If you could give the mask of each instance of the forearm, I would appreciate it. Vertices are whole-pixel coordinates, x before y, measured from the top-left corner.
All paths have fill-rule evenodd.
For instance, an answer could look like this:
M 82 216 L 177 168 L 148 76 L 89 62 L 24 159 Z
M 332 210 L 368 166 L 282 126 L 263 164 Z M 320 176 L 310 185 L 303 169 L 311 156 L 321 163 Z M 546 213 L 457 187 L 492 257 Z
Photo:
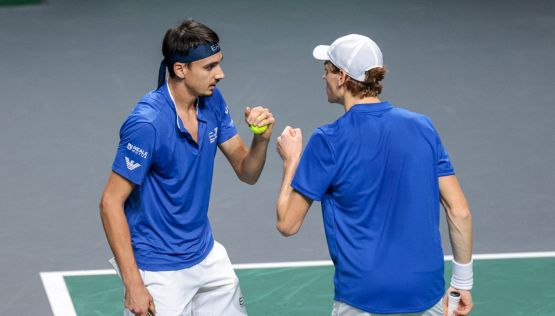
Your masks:
M 311 199 L 294 190 L 291 184 L 297 169 L 298 159 L 284 161 L 283 177 L 276 205 L 276 215 L 277 219 L 276 223 L 276 227 L 281 234 L 285 236 L 290 236 L 296 234 L 300 229 L 307 213 L 312 203 Z
M 465 202 L 457 207 L 446 207 L 449 233 L 452 250 L 454 259 L 452 263 L 452 275 L 450 285 L 457 290 L 463 290 L 470 291 L 473 286 L 473 273 L 472 250 L 472 222 L 470 212 Z M 470 293 L 464 294 L 470 297 Z
M 451 286 L 459 290 L 471 290 L 473 286 L 472 242 L 472 217 L 465 196 L 455 175 L 451 175 L 438 178 L 441 202 L 445 209 L 451 245 L 453 254 Z
M 266 156 L 269 140 L 263 138 L 259 136 L 254 136 L 252 142 L 250 149 L 246 151 L 245 155 L 240 164 L 238 175 L 241 180 L 247 183 L 252 184 L 256 183 L 262 171 L 265 164 Z
M 125 218 L 123 206 L 109 204 L 101 206 L 101 218 L 108 242 L 118 264 L 123 282 L 126 288 L 134 286 L 143 286 L 143 282 L 140 275 L 134 256 L 131 244 L 131 240 L 129 231 L 129 227 Z
M 276 206 L 277 220 L 278 224 L 285 221 L 292 191 L 293 191 L 291 184 L 298 162 L 294 162 L 289 164 L 284 164 L 283 171 L 282 183 L 280 189 Z
M 468 208 L 460 207 L 461 208 L 448 209 L 447 212 L 448 229 L 449 233 L 450 241 L 454 258 L 455 261 L 462 264 L 470 262 L 472 257 L 472 246 L 473 242 L 472 223 L 472 218 Z
M 312 203 L 311 199 L 294 190 L 291 185 L 299 163 L 301 158 L 302 146 L 302 133 L 300 129 L 294 129 L 287 126 L 282 133 L 277 139 L 277 149 L 279 154 L 283 161 L 283 177 L 278 197 L 276 203 L 276 227 L 281 234 L 285 236 L 290 236 L 296 234 L 299 230 Z
M 470 262 L 472 257 L 472 218 L 467 201 L 460 185 L 455 175 L 439 177 L 439 185 L 441 202 L 446 212 L 446 216 L 451 246 L 455 261 L 462 264 Z

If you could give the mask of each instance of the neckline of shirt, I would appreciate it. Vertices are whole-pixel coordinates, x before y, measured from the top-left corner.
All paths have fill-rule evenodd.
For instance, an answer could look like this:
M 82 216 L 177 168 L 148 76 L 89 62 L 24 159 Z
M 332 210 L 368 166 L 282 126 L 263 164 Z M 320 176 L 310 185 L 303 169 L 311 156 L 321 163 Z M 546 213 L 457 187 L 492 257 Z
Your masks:
M 175 100 L 173 96 L 168 83 L 166 81 L 165 85 L 172 104 L 173 106 L 174 111 L 176 115 L 176 120 L 177 126 L 179 130 L 185 129 L 184 125 L 183 128 L 180 123 L 180 118 L 177 111 L 176 104 Z M 195 108 L 196 110 L 197 120 L 200 119 L 199 114 L 199 97 L 197 97 L 195 101 Z
M 364 112 L 376 112 L 385 110 L 389 109 L 393 107 L 388 101 L 381 101 L 383 102 L 373 103 L 361 103 L 355 104 L 351 107 L 349 111 Z

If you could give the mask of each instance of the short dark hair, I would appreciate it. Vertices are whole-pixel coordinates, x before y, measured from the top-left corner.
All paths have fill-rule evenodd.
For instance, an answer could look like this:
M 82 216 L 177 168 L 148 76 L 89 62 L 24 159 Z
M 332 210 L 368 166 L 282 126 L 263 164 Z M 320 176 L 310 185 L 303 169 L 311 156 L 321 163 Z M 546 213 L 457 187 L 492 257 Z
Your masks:
M 364 82 L 358 81 L 348 76 L 345 84 L 347 89 L 353 96 L 361 98 L 362 97 L 368 97 L 370 96 L 375 97 L 381 94 L 383 87 L 383 83 L 381 82 L 384 78 L 387 71 L 385 66 L 371 69 L 365 72 L 365 78 Z M 327 61 L 323 64 L 326 70 L 332 73 L 339 73 L 341 70 L 329 61 Z
M 187 56 L 190 48 L 193 48 L 201 44 L 210 44 L 219 42 L 219 37 L 214 31 L 205 25 L 192 19 L 188 19 L 183 21 L 176 27 L 168 29 L 163 40 L 162 51 L 164 58 L 166 58 L 176 53 L 182 56 Z M 175 74 L 173 70 L 173 64 L 167 66 L 170 77 L 175 77 Z

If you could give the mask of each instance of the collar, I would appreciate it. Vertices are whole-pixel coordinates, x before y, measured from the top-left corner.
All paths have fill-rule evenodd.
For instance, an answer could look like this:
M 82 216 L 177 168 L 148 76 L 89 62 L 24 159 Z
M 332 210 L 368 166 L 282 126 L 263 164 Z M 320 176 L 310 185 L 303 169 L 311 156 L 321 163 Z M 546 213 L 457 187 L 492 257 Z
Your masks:
M 391 109 L 393 107 L 389 102 L 385 101 L 381 102 L 375 103 L 366 103 L 356 104 L 351 107 L 349 111 L 360 112 L 379 112 Z
M 168 100 L 175 115 L 177 127 L 181 133 L 187 133 L 189 132 L 185 129 L 183 122 L 177 113 L 175 99 L 174 99 L 168 84 L 166 81 L 161 90 Z M 204 107 L 205 102 L 204 97 L 197 97 L 195 104 L 196 112 L 197 116 L 197 120 L 205 122 L 204 116 L 205 106 Z

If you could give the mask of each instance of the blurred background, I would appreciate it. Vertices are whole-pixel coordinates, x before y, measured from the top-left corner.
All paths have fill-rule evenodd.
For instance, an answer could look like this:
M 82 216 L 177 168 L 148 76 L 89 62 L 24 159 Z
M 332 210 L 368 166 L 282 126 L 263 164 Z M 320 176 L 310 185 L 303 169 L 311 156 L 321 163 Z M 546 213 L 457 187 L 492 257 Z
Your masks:
M 471 206 L 475 225 L 475 253 L 494 253 L 554 250 L 555 108 L 552 95 L 555 85 L 555 3 L 547 0 L 529 1 L 441 1 L 437 0 L 393 1 L 348 0 L 344 1 L 261 1 L 247 0 L 225 1 L 72 1 L 68 0 L 32 1 L 0 0 L 0 311 L 7 315 L 46 315 L 51 312 L 38 273 L 44 271 L 107 269 L 110 253 L 98 215 L 98 201 L 113 162 L 120 125 L 140 97 L 156 87 L 164 31 L 190 16 L 214 29 L 220 35 L 226 78 L 219 84 L 245 142 L 250 143 L 251 134 L 242 122 L 244 106 L 263 105 L 269 107 L 277 119 L 264 173 L 254 187 L 239 182 L 222 153 L 217 154 L 210 210 L 210 217 L 216 239 L 225 245 L 233 263 L 248 263 L 329 259 L 322 226 L 320 205 L 314 204 L 299 235 L 285 239 L 276 231 L 274 204 L 281 178 L 281 162 L 275 150 L 275 139 L 286 125 L 301 127 L 306 141 L 316 127 L 341 117 L 343 108 L 326 102 L 322 63 L 312 59 L 312 49 L 319 44 L 328 44 L 341 35 L 357 33 L 369 36 L 380 45 L 389 71 L 382 99 L 431 117 L 442 137 Z M 445 254 L 451 253 L 444 233 Z

